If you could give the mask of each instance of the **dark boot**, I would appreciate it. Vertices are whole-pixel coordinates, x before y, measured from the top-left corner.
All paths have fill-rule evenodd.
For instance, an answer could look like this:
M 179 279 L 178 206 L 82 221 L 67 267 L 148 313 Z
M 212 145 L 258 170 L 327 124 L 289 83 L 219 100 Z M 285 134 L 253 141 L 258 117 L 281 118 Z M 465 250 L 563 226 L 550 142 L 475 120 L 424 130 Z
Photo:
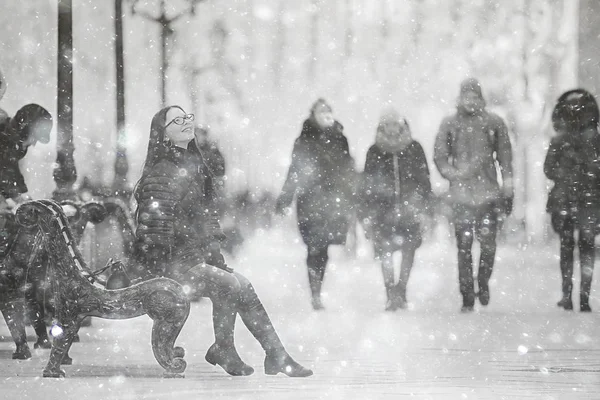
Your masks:
M 398 307 L 397 296 L 393 286 L 389 287 L 386 287 L 386 291 L 387 299 L 385 307 L 385 311 L 396 311 Z
M 233 344 L 221 347 L 221 345 L 214 343 L 209 349 L 205 357 L 205 360 L 212 365 L 218 365 L 224 369 L 229 375 L 236 376 L 247 376 L 254 373 L 254 369 L 250 366 L 244 363 L 237 352 Z
M 229 375 L 236 376 L 245 376 L 250 375 L 255 371 L 252 367 L 243 362 L 236 350 L 234 340 L 234 329 L 237 313 L 235 309 L 235 304 L 231 298 L 227 297 L 213 300 L 213 323 L 215 335 L 215 342 L 209 349 L 205 357 L 206 361 L 213 365 L 218 365 L 224 369 Z
M 264 363 L 265 374 L 270 375 L 276 375 L 279 373 L 283 373 L 290 377 L 307 377 L 313 375 L 313 371 L 304 367 L 291 358 L 291 356 L 285 352 L 281 352 L 267 353 Z
M 480 283 L 479 286 L 478 298 L 482 306 L 486 306 L 489 304 L 490 296 L 489 287 L 487 283 Z
M 251 284 L 242 277 L 238 277 L 242 286 L 239 302 L 238 310 L 243 322 L 252 335 L 255 337 L 265 351 L 266 355 L 264 365 L 266 374 L 273 375 L 281 372 L 291 377 L 304 377 L 312 375 L 312 371 L 295 362 L 287 352 L 284 347 L 273 326 L 269 316 Z
M 570 293 L 567 297 L 567 295 L 563 295 L 563 297 L 558 303 L 557 301 L 557 306 L 563 308 L 568 311 L 574 310 L 573 309 L 573 305 Z

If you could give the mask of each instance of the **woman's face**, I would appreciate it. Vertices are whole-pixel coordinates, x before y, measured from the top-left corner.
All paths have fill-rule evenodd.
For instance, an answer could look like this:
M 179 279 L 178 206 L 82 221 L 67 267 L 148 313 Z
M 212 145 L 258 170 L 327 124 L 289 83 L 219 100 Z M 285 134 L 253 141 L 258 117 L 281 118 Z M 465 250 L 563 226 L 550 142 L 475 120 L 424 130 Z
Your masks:
M 334 118 L 332 112 L 327 109 L 323 108 L 315 111 L 314 114 L 315 120 L 320 127 L 323 128 L 327 128 L 331 127 L 334 123 Z
M 402 145 L 409 144 L 412 140 L 411 134 L 406 122 L 402 121 L 388 121 L 381 124 L 381 129 L 385 135 L 391 140 L 395 141 Z
M 169 140 L 176 146 L 186 148 L 188 143 L 195 138 L 194 137 L 193 114 L 187 114 L 179 108 L 175 107 L 167 111 L 165 129 L 165 140 Z

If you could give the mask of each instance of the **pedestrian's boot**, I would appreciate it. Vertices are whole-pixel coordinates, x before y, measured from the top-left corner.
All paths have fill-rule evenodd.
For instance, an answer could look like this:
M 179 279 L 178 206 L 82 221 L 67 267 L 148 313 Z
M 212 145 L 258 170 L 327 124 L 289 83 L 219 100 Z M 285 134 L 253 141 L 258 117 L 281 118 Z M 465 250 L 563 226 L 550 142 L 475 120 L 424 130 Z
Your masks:
M 282 350 L 271 351 L 267 353 L 264 363 L 265 373 L 267 375 L 277 375 L 278 373 L 282 373 L 290 377 L 307 377 L 313 375 L 313 371 L 304 367 L 295 361 L 285 350 L 281 349 Z
M 394 301 L 396 309 L 404 309 L 407 307 L 406 292 L 406 287 L 400 283 L 398 283 L 395 287 L 394 289 L 395 293 Z
M 592 310 L 589 304 L 589 295 L 583 294 L 581 294 L 580 297 L 580 311 L 583 312 L 591 312 Z
M 319 279 L 319 277 L 312 275 L 309 270 L 309 281 L 311 293 L 311 303 L 314 310 L 317 311 L 324 310 L 325 308 L 322 303 L 321 298 L 321 291 L 322 283 Z
M 474 303 L 475 299 L 474 298 L 474 294 L 470 294 L 472 295 L 464 295 L 463 298 L 463 304 L 461 308 L 461 313 L 469 313 L 474 311 Z
M 386 286 L 386 291 L 387 299 L 385 307 L 385 311 L 396 311 L 397 307 L 397 294 L 395 291 L 393 286 L 388 286 L 387 288 Z
M 481 283 L 479 288 L 478 297 L 480 302 L 482 306 L 487 306 L 489 303 L 490 298 L 489 285 L 486 283 Z
M 221 346 L 215 342 L 209 349 L 205 357 L 205 360 L 212 365 L 218 365 L 224 369 L 229 375 L 236 376 L 247 376 L 253 374 L 254 370 L 252 367 L 243 362 L 233 345 L 229 346 Z
M 572 311 L 573 309 L 573 304 L 570 290 L 569 292 L 563 292 L 563 296 L 560 301 L 557 302 L 557 306 L 561 308 L 563 308 L 568 311 Z
M 557 306 L 563 308 L 568 311 L 572 311 L 573 309 L 573 304 L 572 300 L 570 296 L 563 296 L 563 298 L 559 301 L 557 302 Z

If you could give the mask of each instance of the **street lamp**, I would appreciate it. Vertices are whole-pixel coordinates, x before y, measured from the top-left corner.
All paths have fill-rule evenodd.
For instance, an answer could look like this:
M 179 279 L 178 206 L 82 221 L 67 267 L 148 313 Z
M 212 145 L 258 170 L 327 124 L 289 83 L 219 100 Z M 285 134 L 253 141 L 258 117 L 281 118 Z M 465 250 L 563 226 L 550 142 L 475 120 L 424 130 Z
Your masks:
M 141 16 L 148 20 L 159 23 L 161 27 L 161 64 L 160 68 L 161 78 L 161 84 L 160 88 L 161 92 L 161 107 L 166 106 L 166 74 L 168 66 L 167 53 L 167 42 L 169 38 L 174 32 L 172 25 L 179 19 L 188 14 L 195 15 L 196 7 L 202 0 L 185 0 L 188 4 L 186 9 L 171 17 L 167 17 L 166 6 L 166 0 L 160 0 L 160 12 L 158 16 L 155 16 L 148 12 L 143 10 L 139 10 L 137 6 L 140 1 L 138 0 L 133 0 L 131 8 L 132 14 L 136 14 Z

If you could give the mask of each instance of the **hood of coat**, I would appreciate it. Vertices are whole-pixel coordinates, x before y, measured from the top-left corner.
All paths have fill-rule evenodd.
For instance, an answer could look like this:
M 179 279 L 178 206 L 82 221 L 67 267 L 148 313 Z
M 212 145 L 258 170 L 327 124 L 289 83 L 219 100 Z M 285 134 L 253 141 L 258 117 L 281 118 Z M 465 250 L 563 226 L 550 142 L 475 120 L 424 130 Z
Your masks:
M 462 115 L 476 115 L 482 113 L 486 107 L 486 103 L 482 93 L 481 85 L 477 79 L 473 78 L 467 78 L 460 84 L 460 93 L 458 98 L 457 107 L 458 113 Z
M 323 129 L 319 125 L 313 117 L 310 117 L 304 121 L 301 133 L 301 137 L 316 139 L 322 136 L 331 135 L 339 135 L 343 134 L 343 125 L 336 120 L 331 127 Z
M 380 118 L 379 124 L 376 131 L 375 143 L 377 147 L 386 152 L 398 152 L 404 150 L 413 142 L 411 129 L 405 117 L 402 116 L 393 110 L 384 112 Z

